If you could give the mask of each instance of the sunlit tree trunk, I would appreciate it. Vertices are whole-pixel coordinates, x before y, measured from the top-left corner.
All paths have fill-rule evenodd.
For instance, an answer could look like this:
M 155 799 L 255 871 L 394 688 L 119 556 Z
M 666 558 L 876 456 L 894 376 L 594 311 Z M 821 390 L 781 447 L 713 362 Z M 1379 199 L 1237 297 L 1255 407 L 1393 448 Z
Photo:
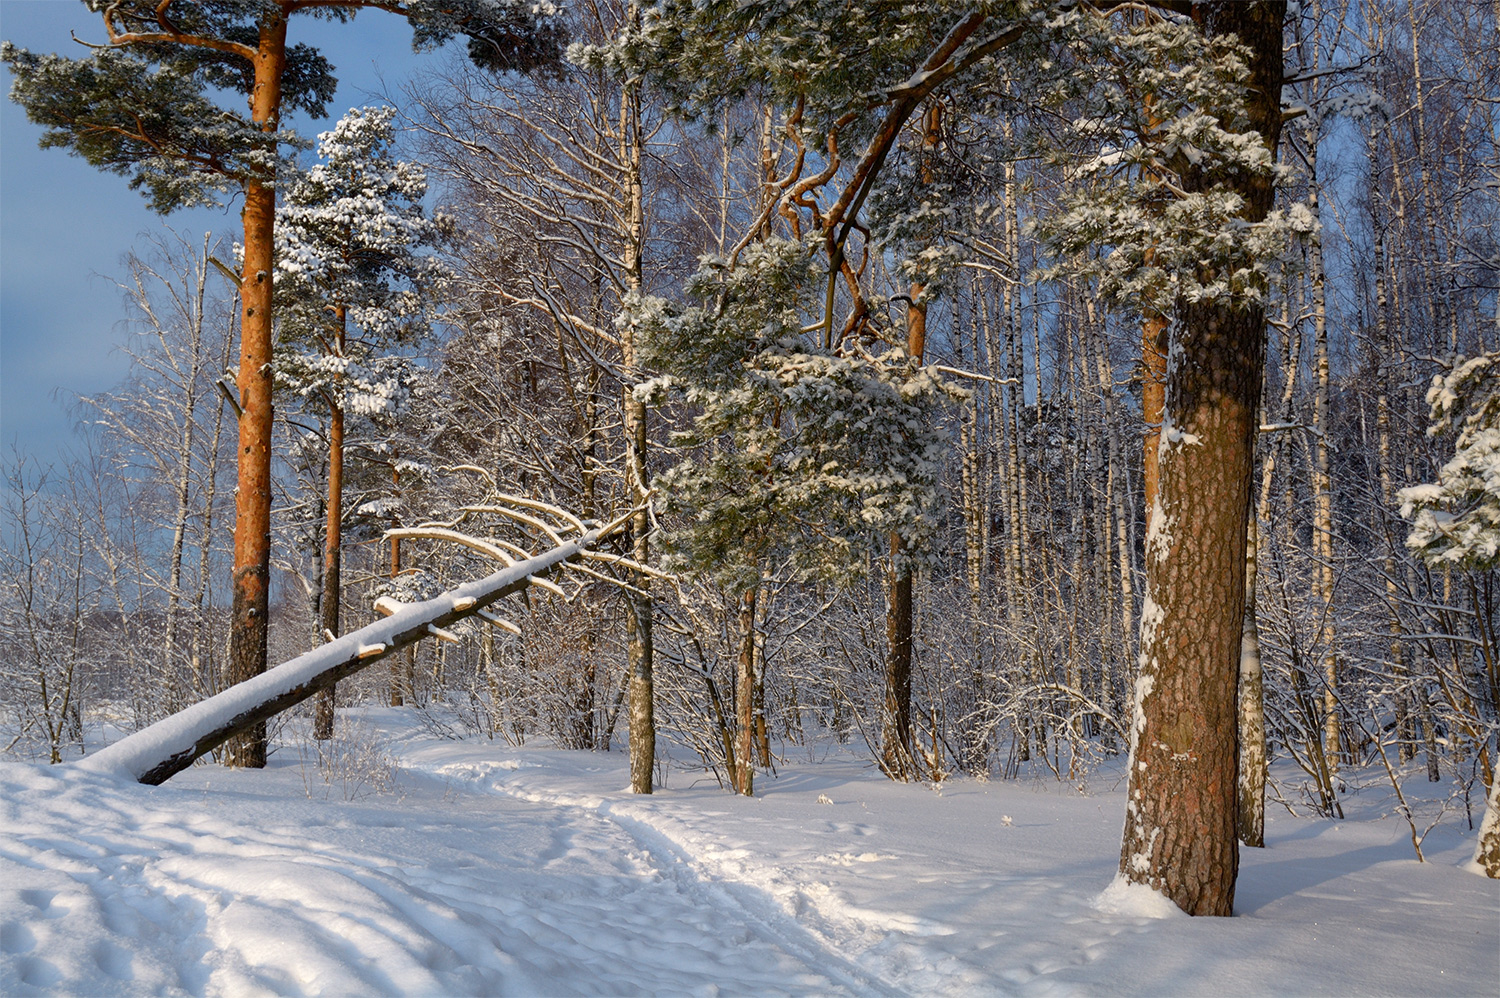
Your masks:
M 257 177 L 246 182 L 242 215 L 244 234 L 241 337 L 238 376 L 240 405 L 233 586 L 228 681 L 236 684 L 265 672 L 269 601 L 272 409 L 272 277 L 274 270 L 274 240 L 275 194 L 272 184 Z M 269 134 L 279 127 L 282 79 L 286 63 L 287 22 L 281 10 L 269 7 L 261 20 L 250 103 L 253 121 Z M 262 721 L 225 743 L 221 759 L 228 765 L 258 768 L 266 764 L 266 730 Z
M 1265 345 L 1265 318 L 1262 306 L 1192 303 L 1182 306 L 1168 376 L 1159 462 L 1160 483 L 1147 549 L 1148 593 L 1141 626 L 1140 673 L 1136 683 L 1126 818 L 1119 871 L 1127 881 L 1152 887 L 1190 914 L 1231 915 L 1237 869 L 1237 690 L 1244 607 L 1247 524 Z M 1251 4 L 1213 3 L 1195 6 L 1195 16 L 1211 36 L 1233 32 L 1249 48 L 1247 98 L 1250 121 L 1272 151 L 1279 140 L 1284 1 Z M 1275 196 L 1271 177 L 1260 175 L 1239 177 L 1233 185 L 1244 198 L 1247 221 L 1263 220 Z
M 345 412 L 341 401 L 334 392 L 330 392 L 328 399 L 330 413 L 328 435 L 328 472 L 322 596 L 320 601 L 322 637 L 330 641 L 340 635 L 343 492 L 345 435 Z M 314 737 L 321 741 L 333 736 L 336 686 L 331 685 L 319 693 L 315 706 Z M 336 353 L 341 357 L 345 350 L 347 308 L 339 304 L 334 311 Z

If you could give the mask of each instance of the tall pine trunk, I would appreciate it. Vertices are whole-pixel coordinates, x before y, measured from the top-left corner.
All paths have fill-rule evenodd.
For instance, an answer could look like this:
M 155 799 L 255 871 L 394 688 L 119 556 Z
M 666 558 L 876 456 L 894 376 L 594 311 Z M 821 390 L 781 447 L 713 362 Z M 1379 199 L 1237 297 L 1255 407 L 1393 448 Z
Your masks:
M 342 404 L 336 394 L 330 392 L 329 450 L 323 584 L 321 603 L 321 627 L 324 640 L 331 640 L 340 634 L 341 585 L 341 545 L 345 416 Z M 322 741 L 333 736 L 336 684 L 321 691 L 317 700 L 314 725 L 314 737 Z M 335 344 L 338 355 L 342 356 L 345 350 L 346 308 L 341 304 L 335 308 Z
M 240 404 L 234 559 L 228 682 L 240 683 L 266 671 L 269 594 L 272 409 L 272 291 L 274 264 L 275 192 L 271 182 L 257 177 L 246 182 L 242 215 L 244 234 L 241 341 L 237 382 Z M 279 9 L 269 9 L 261 22 L 250 101 L 253 121 L 270 137 L 278 128 L 283 73 L 286 63 L 287 20 Z M 225 743 L 223 759 L 227 765 L 260 768 L 266 764 L 266 730 L 263 722 Z
M 1141 628 L 1140 674 L 1136 682 L 1127 809 L 1120 864 L 1121 877 L 1161 892 L 1189 914 L 1231 915 L 1237 869 L 1237 688 L 1244 607 L 1247 528 L 1265 342 L 1265 311 L 1258 305 L 1201 302 L 1182 305 L 1167 377 L 1157 499 L 1147 544 L 1148 593 Z M 1210 36 L 1234 32 L 1249 49 L 1248 112 L 1269 150 L 1277 147 L 1281 120 L 1282 26 L 1287 4 L 1279 1 L 1248 4 L 1220 2 L 1195 6 L 1195 15 Z M 1252 222 L 1265 218 L 1275 195 L 1271 176 L 1238 177 L 1233 185 L 1245 199 L 1244 218 Z M 1203 183 L 1190 175 L 1189 187 Z
M 915 755 L 911 735 L 911 700 L 913 657 L 914 582 L 913 569 L 904 539 L 895 531 L 889 536 L 890 566 L 886 625 L 887 649 L 882 767 L 888 777 L 905 781 L 915 778 Z M 911 288 L 911 300 L 907 314 L 907 355 L 920 366 L 925 352 L 927 307 L 922 298 L 926 287 L 916 281 Z M 941 135 L 941 105 L 934 103 L 929 107 L 924 119 L 922 149 L 928 154 L 935 150 Z M 930 169 L 923 163 L 923 183 L 931 183 Z

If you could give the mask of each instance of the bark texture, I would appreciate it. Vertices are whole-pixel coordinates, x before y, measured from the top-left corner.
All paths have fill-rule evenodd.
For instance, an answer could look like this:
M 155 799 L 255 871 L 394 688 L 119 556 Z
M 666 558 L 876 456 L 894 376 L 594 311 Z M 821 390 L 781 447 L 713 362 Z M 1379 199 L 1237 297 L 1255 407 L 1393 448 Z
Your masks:
M 274 266 L 274 237 L 275 196 L 273 186 L 256 178 L 246 183 L 242 216 L 244 232 L 241 341 L 237 387 L 240 395 L 237 490 L 228 684 L 240 683 L 266 671 L 270 542 L 272 407 L 272 277 Z M 283 73 L 286 62 L 286 19 L 278 12 L 268 12 L 261 24 L 250 100 L 253 120 L 267 133 L 278 128 Z M 263 723 L 249 727 L 224 745 L 223 760 L 227 765 L 260 768 L 266 761 L 266 731 Z
M 909 564 L 902 565 L 904 546 L 898 534 L 890 537 L 892 568 L 890 574 L 886 625 L 887 647 L 883 735 L 882 742 L 881 767 L 889 778 L 905 781 L 916 777 L 911 727 L 912 660 L 913 642 L 913 577 Z
M 887 646 L 884 715 L 881 767 L 889 778 L 905 781 L 917 778 L 911 722 L 914 599 L 913 572 L 904 541 L 898 533 L 892 533 L 889 538 L 891 564 L 886 618 Z M 920 364 L 925 346 L 926 305 L 914 305 L 908 312 L 908 351 Z M 922 290 L 919 284 L 913 291 L 913 298 L 919 297 Z
M 637 571 L 630 580 L 636 591 L 627 597 L 631 604 L 627 615 L 627 662 L 629 673 L 629 743 L 631 790 L 645 795 L 652 793 L 655 750 L 653 609 L 649 576 Z M 627 221 L 623 252 L 626 287 L 631 292 L 641 291 L 645 225 L 642 161 L 644 142 L 640 119 L 641 84 L 634 80 L 623 88 L 621 106 L 620 150 Z M 648 565 L 650 555 L 649 478 L 646 461 L 648 443 L 647 408 L 626 386 L 623 402 L 627 495 L 637 509 L 631 525 L 632 557 L 639 565 Z M 627 327 L 622 343 L 626 369 L 637 370 L 633 332 Z M 631 25 L 639 24 L 639 5 L 632 3 L 626 18 Z
M 1230 302 L 1182 305 L 1169 365 L 1159 461 L 1158 495 L 1147 545 L 1148 598 L 1142 615 L 1140 675 L 1136 683 L 1129 788 L 1120 870 L 1124 879 L 1156 889 L 1190 914 L 1230 915 L 1237 871 L 1237 689 L 1245 594 L 1245 561 L 1250 492 L 1265 343 L 1264 309 Z M 1248 92 L 1252 123 L 1273 150 L 1279 137 L 1284 2 L 1203 4 L 1194 11 L 1207 34 L 1235 33 L 1250 49 Z M 1246 174 L 1231 181 L 1246 200 L 1246 220 L 1263 220 L 1274 198 L 1271 177 Z
M 745 796 L 753 796 L 755 698 L 756 680 L 755 657 L 755 635 L 758 588 L 751 588 L 740 598 L 739 627 L 741 644 L 737 661 L 735 702 L 736 706 L 735 749 L 732 783 L 736 792 Z

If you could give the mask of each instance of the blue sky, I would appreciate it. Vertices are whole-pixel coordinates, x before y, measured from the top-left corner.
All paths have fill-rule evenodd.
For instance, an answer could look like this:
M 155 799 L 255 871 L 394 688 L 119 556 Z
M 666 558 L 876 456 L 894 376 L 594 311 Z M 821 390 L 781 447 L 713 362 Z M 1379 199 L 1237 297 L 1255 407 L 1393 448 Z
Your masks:
M 120 176 L 99 172 L 62 149 L 39 150 L 40 129 L 27 121 L 21 108 L 7 100 L 0 107 L 0 447 L 7 459 L 13 444 L 45 464 L 53 462 L 72 437 L 69 405 L 77 395 L 105 391 L 123 378 L 129 363 L 119 349 L 126 312 L 121 294 L 111 279 L 126 274 L 122 259 L 140 235 L 165 225 L 196 236 L 208 231 L 232 235 L 240 229 L 237 200 L 226 209 L 182 211 L 162 220 Z M 327 120 L 292 123 L 310 138 L 352 106 L 375 103 L 383 90 L 395 91 L 421 65 L 445 58 L 438 53 L 412 54 L 409 30 L 396 16 L 369 10 L 347 25 L 331 24 L 300 16 L 291 22 L 290 40 L 318 45 L 336 68 L 340 86 Z M 90 41 L 102 40 L 102 23 L 78 0 L 0 0 L 0 37 L 35 52 L 83 52 L 68 32 Z

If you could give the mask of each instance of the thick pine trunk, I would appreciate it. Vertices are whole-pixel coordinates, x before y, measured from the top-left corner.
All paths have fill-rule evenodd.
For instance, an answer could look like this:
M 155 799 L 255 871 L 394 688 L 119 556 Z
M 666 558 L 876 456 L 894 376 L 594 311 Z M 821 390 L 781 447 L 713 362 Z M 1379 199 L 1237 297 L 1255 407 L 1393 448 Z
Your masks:
M 1182 348 L 1187 361 L 1170 372 L 1157 504 L 1147 548 L 1148 598 L 1142 621 L 1141 654 L 1132 737 L 1129 799 L 1120 871 L 1129 879 L 1155 888 L 1191 914 L 1230 915 L 1238 856 L 1236 846 L 1237 688 L 1244 601 L 1246 525 L 1253 440 L 1261 374 L 1261 315 L 1258 309 L 1240 312 L 1213 306 L 1190 306 L 1183 310 Z
M 1127 810 L 1120 864 L 1122 878 L 1157 890 L 1190 914 L 1231 915 L 1237 866 L 1237 688 L 1244 607 L 1247 525 L 1266 330 L 1262 307 L 1199 303 L 1183 305 L 1167 381 L 1157 499 L 1147 546 L 1148 596 L 1142 619 L 1140 674 L 1136 683 Z M 1284 2 L 1205 4 L 1199 11 L 1208 34 L 1236 33 L 1250 49 L 1249 109 L 1252 122 L 1272 150 L 1279 136 Z M 1270 177 L 1242 177 L 1236 185 L 1246 199 L 1246 220 L 1259 221 L 1269 210 L 1274 194 Z
M 242 315 L 238 381 L 240 405 L 234 560 L 228 683 L 242 682 L 266 671 L 269 590 L 272 410 L 272 276 L 274 268 L 275 191 L 269 182 L 253 179 L 246 183 L 242 216 L 244 232 L 244 263 L 241 289 Z M 279 11 L 268 12 L 261 24 L 251 100 L 252 119 L 268 134 L 278 129 L 282 77 L 286 59 L 286 21 Z M 266 763 L 266 736 L 264 722 L 252 726 L 225 744 L 222 758 L 227 765 L 260 768 Z
M 1144 426 L 1142 490 L 1147 529 L 1150 528 L 1159 482 L 1158 457 L 1166 387 L 1168 334 L 1169 322 L 1166 317 L 1154 314 L 1148 316 L 1142 326 L 1142 405 Z

